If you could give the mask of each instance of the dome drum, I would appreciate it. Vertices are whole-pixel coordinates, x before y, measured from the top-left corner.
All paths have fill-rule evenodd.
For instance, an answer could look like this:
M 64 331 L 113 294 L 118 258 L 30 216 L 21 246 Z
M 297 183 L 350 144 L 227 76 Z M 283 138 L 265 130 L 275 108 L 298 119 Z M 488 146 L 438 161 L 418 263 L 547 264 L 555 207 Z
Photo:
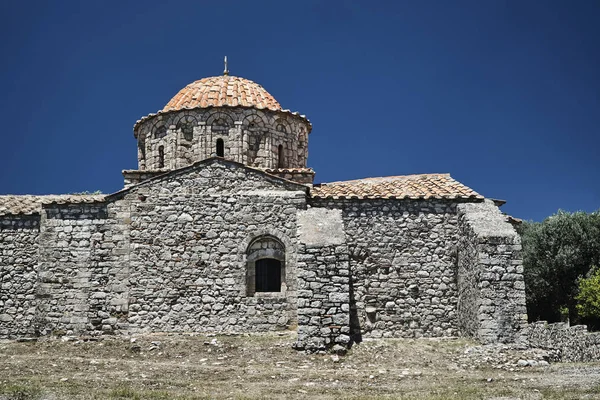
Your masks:
M 173 169 L 183 167 L 210 157 L 219 156 L 254 167 L 267 168 L 305 168 L 307 159 L 309 123 L 303 118 L 285 113 L 241 107 L 210 107 L 212 108 L 175 111 L 155 116 L 140 123 L 137 128 L 138 150 L 138 164 L 140 170 Z

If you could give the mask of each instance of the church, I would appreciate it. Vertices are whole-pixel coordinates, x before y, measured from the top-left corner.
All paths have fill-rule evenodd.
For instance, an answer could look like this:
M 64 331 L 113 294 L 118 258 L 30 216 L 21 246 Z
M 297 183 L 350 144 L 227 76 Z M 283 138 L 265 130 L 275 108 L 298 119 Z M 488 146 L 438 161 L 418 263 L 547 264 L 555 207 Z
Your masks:
M 402 175 L 316 184 L 313 170 L 307 166 L 309 137 L 313 128 L 306 116 L 285 109 L 260 84 L 228 74 L 227 67 L 223 75 L 196 80 L 179 91 L 161 110 L 138 119 L 132 132 L 137 141 L 137 170 L 123 170 L 124 189 L 108 195 L 0 195 L 0 339 L 54 335 L 128 335 L 155 332 L 255 332 L 277 330 L 297 330 L 296 348 L 311 351 L 351 345 L 365 338 L 470 336 L 484 343 L 518 342 L 527 324 L 520 239 L 509 218 L 498 209 L 502 202 L 488 199 L 445 174 Z

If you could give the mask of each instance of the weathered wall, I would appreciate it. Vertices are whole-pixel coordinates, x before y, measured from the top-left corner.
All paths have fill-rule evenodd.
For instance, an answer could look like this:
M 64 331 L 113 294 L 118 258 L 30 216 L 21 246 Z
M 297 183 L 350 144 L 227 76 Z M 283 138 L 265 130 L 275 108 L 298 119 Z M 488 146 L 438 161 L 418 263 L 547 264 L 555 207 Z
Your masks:
M 39 216 L 0 215 L 0 338 L 10 338 L 34 335 L 35 331 L 34 321 L 37 302 L 35 292 L 35 287 L 37 279 L 37 271 L 36 267 L 38 258 L 37 250 L 37 241 L 39 233 Z
M 467 203 L 458 205 L 460 236 L 458 255 L 458 271 L 457 276 L 459 299 L 457 307 L 459 324 L 463 335 L 473 336 L 485 343 L 521 341 L 527 321 L 520 237 L 492 201 L 487 200 L 481 203 Z
M 459 226 L 459 238 L 457 256 L 457 273 L 456 277 L 458 293 L 457 312 L 460 317 L 458 320 L 458 325 L 461 335 L 469 337 L 478 337 L 479 331 L 481 327 L 481 322 L 479 319 L 479 295 L 481 274 L 480 273 L 481 267 L 479 263 L 478 243 L 477 238 L 470 225 L 462 222 Z
M 574 326 L 570 327 L 564 323 L 557 323 L 549 324 L 544 321 L 528 324 L 526 331 L 526 335 L 528 343 L 531 347 L 540 348 L 548 350 L 559 350 L 560 361 L 577 362 L 600 361 L 600 332 L 588 333 L 587 329 L 585 325 Z
M 405 337 L 471 335 L 485 342 L 513 342 L 522 339 L 526 318 L 519 236 L 492 202 L 462 203 L 455 201 L 348 199 L 326 200 L 307 199 L 307 187 L 231 161 L 214 158 L 151 179 L 110 196 L 81 202 L 43 204 L 39 221 L 34 217 L 3 217 L 0 235 L 0 279 L 0 336 L 61 333 L 93 334 L 157 331 L 256 331 L 299 328 L 298 348 L 318 349 L 371 337 Z M 262 258 L 271 258 L 280 277 L 281 291 L 260 292 L 254 282 Z
M 131 211 L 130 292 L 129 319 L 131 331 L 256 331 L 292 328 L 296 323 L 296 274 L 297 238 L 296 211 L 305 207 L 306 187 L 267 176 L 257 171 L 214 159 L 208 164 L 147 182 L 133 189 L 117 202 L 129 202 Z M 285 246 L 285 280 L 281 292 L 248 294 L 246 253 L 253 240 L 266 234 L 274 237 Z
M 114 204 L 94 203 L 81 203 L 79 204 L 53 204 L 45 205 L 43 210 L 39 246 L 40 259 L 37 292 L 39 300 L 36 318 L 41 334 L 90 334 L 115 333 L 127 331 L 128 269 L 129 235 L 128 230 L 128 211 Z
M 300 242 L 298 268 L 298 337 L 295 347 L 312 351 L 329 348 L 336 344 L 347 345 L 351 340 L 350 336 L 349 259 L 340 211 L 312 208 L 299 213 Z
M 351 312 L 353 335 L 358 338 L 362 336 L 373 337 L 419 337 L 448 336 L 457 334 L 455 267 L 455 249 L 458 238 L 456 203 L 436 201 L 384 200 L 311 200 L 314 206 L 341 209 L 350 257 L 352 303 Z
M 266 168 L 278 168 L 279 145 L 283 146 L 283 168 L 305 168 L 308 155 L 308 133 L 310 129 L 309 123 L 304 118 L 289 113 L 238 107 L 215 108 L 186 110 L 166 113 L 152 117 L 142 122 L 136 129 L 138 141 L 138 157 L 139 169 L 176 169 L 216 155 L 216 141 L 221 138 L 224 142 L 224 158 L 250 166 Z M 164 167 L 160 166 L 159 147 L 164 150 Z

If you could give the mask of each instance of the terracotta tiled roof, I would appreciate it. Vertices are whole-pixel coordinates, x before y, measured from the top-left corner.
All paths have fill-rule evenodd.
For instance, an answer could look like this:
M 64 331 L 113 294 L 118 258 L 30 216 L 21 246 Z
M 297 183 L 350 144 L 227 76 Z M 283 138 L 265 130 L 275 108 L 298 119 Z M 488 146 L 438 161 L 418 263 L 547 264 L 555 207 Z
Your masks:
M 282 108 L 275 98 L 260 85 L 244 78 L 226 75 L 221 76 L 204 78 L 189 84 L 178 92 L 167 104 L 163 109 L 140 118 L 134 125 L 134 136 L 137 137 L 137 129 L 139 125 L 149 119 L 166 113 L 198 108 L 223 107 L 244 107 L 266 109 L 301 118 L 307 122 L 309 134 L 312 129 L 312 125 L 305 115 Z
M 314 174 L 314 170 L 311 168 L 264 168 L 263 170 L 268 173 L 310 173 Z
M 311 190 L 311 197 L 316 198 L 349 198 L 372 199 L 382 198 L 389 199 L 484 199 L 478 193 L 451 178 L 449 174 L 423 174 L 417 175 L 383 177 L 317 184 Z
M 15 214 L 24 214 L 26 215 L 39 214 L 42 204 L 59 203 L 59 204 L 70 203 L 88 203 L 100 201 L 104 199 L 105 195 L 0 195 L 0 215 Z
M 222 76 L 204 78 L 189 84 L 178 92 L 167 104 L 162 111 L 178 110 L 188 108 L 219 106 L 234 106 L 255 107 L 261 109 L 267 109 L 279 112 L 282 108 L 272 95 L 267 92 L 262 86 L 252 81 L 243 78 L 232 76 L 224 75 Z

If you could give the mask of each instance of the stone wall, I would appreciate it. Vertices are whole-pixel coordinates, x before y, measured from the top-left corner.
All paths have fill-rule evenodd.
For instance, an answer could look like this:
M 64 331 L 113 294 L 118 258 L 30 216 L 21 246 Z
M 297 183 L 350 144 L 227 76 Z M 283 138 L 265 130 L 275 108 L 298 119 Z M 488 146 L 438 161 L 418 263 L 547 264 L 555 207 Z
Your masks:
M 40 260 L 38 268 L 39 280 L 37 287 L 38 309 L 36 317 L 41 334 L 87 334 L 94 335 L 123 332 L 127 331 L 128 275 L 128 254 L 129 250 L 128 211 L 114 204 L 96 203 L 48 204 L 43 207 L 39 248 Z
M 161 170 L 123 170 L 122 174 L 124 178 L 124 187 L 127 188 L 142 182 L 148 179 L 164 174 L 169 171 L 163 169 Z
M 279 163 L 279 145 L 283 151 L 282 159 L 284 168 L 305 168 L 308 155 L 308 135 L 311 126 L 305 118 L 291 113 L 240 107 L 214 107 L 206 109 L 196 109 L 168 112 L 148 118 L 136 126 L 135 135 L 138 140 L 138 162 L 140 170 L 148 169 L 152 170 L 163 169 L 171 170 L 190 165 L 197 161 L 216 156 L 217 140 L 222 140 L 224 144 L 224 158 L 250 166 L 265 168 L 277 168 Z
M 519 236 L 492 202 L 462 203 L 453 200 L 309 199 L 308 187 L 223 158 L 211 158 L 149 179 L 114 194 L 87 202 L 43 203 L 40 217 L 2 217 L 0 224 L 0 336 L 57 333 L 94 335 L 160 331 L 175 332 L 243 332 L 298 328 L 299 338 L 295 347 L 312 350 L 360 341 L 362 337 L 424 337 L 469 335 L 485 342 L 513 342 L 521 339 L 526 318 Z M 276 281 L 264 285 L 260 279 L 268 269 Z
M 131 332 L 152 331 L 260 331 L 291 328 L 296 326 L 296 275 L 297 239 L 296 212 L 306 206 L 306 187 L 269 176 L 259 171 L 218 159 L 214 159 L 144 183 L 125 192 L 115 201 L 128 203 L 131 211 L 131 228 L 129 325 Z M 285 271 L 280 292 L 248 293 L 248 252 L 256 250 L 250 245 L 262 237 L 272 237 L 283 245 Z
M 39 216 L 15 215 L 2 215 L 0 219 L 0 338 L 11 338 L 35 335 L 34 321 L 37 302 L 35 293 L 37 278 L 36 266 L 38 261 L 37 246 L 39 231 Z
M 569 327 L 569 325 L 564 323 L 557 323 L 549 324 L 544 321 L 529 324 L 526 330 L 526 335 L 529 346 L 542 349 L 558 351 L 558 356 L 561 361 L 576 362 L 600 361 L 600 332 L 588 333 L 586 326 L 582 325 Z
M 508 343 L 522 340 L 527 321 L 520 237 L 492 201 L 487 200 L 481 203 L 467 203 L 458 205 L 460 239 L 458 248 L 457 277 L 459 298 L 457 306 L 459 326 L 463 335 L 474 337 L 485 343 L 504 342 Z
M 456 308 L 457 295 L 455 280 L 455 250 L 458 238 L 456 203 L 439 201 L 388 200 L 314 200 L 310 202 L 315 206 L 341 210 L 350 259 L 349 264 L 352 279 L 350 283 L 351 303 L 352 335 L 359 340 L 361 336 L 374 337 L 427 337 L 456 335 L 458 331 Z
M 350 334 L 349 257 L 344 235 L 342 219 L 339 210 L 312 209 L 300 213 L 299 219 L 300 242 L 298 268 L 298 339 L 294 347 L 311 351 L 329 349 L 336 344 L 345 346 L 350 344 Z

